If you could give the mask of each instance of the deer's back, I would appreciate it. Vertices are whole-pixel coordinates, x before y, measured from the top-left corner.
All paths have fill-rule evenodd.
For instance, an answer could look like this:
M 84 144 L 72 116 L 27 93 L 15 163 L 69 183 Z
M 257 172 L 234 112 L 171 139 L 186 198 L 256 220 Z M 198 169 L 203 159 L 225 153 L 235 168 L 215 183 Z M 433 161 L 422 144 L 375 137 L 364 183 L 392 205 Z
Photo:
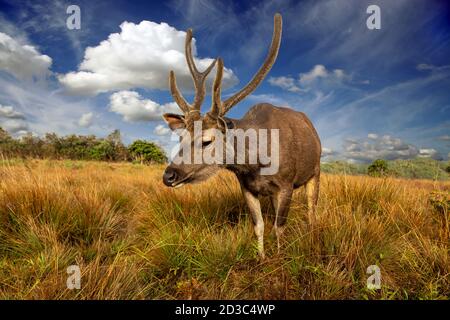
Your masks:
M 314 127 L 311 122 L 305 114 L 288 108 L 278 107 L 266 103 L 253 106 L 242 119 L 242 125 L 249 128 L 268 129 L 279 129 L 279 172 L 273 178 L 279 183 L 291 183 L 296 187 L 301 186 L 320 171 L 321 143 L 318 135 Z

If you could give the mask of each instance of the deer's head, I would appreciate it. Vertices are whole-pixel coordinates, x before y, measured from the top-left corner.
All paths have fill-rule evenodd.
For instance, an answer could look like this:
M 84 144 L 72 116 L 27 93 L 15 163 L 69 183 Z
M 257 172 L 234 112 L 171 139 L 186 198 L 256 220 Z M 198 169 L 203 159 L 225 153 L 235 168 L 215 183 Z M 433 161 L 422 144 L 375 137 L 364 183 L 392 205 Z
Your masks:
M 168 113 L 162 115 L 172 130 L 181 130 L 180 138 L 181 150 L 191 149 L 190 159 L 194 159 L 194 153 L 209 148 L 214 148 L 215 141 L 212 132 L 218 130 L 225 132 L 227 128 L 227 123 L 224 117 L 229 110 L 256 89 L 268 73 L 276 60 L 281 41 L 282 19 L 280 14 L 275 14 L 274 19 L 274 28 L 271 46 L 268 54 L 263 64 L 253 78 L 243 89 L 224 101 L 221 100 L 221 88 L 224 64 L 221 58 L 214 60 L 208 68 L 202 72 L 198 71 L 193 58 L 191 46 L 192 38 L 192 29 L 187 30 L 185 45 L 185 54 L 187 62 L 195 87 L 195 96 L 192 104 L 188 103 L 182 95 L 177 86 L 174 72 L 170 71 L 169 80 L 171 93 L 176 103 L 182 111 L 183 115 Z M 189 183 L 199 182 L 205 180 L 211 176 L 219 169 L 220 165 L 216 164 L 196 163 L 192 161 L 188 163 L 181 163 L 173 161 L 166 169 L 163 176 L 164 184 L 171 187 L 177 187 Z M 208 75 L 216 64 L 216 74 L 212 89 L 212 104 L 209 112 L 203 115 L 201 113 L 201 106 L 204 100 L 206 88 L 205 82 Z M 194 128 L 196 123 L 201 125 L 200 137 Z M 183 145 L 190 145 L 190 148 L 183 148 Z M 176 157 L 183 157 L 180 153 Z

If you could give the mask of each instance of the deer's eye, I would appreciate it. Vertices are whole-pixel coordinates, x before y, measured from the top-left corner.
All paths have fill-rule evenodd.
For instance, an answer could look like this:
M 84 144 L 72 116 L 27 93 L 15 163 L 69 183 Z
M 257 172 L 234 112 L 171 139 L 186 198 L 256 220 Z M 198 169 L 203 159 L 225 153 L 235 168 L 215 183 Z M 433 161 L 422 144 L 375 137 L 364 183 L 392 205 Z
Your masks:
M 204 148 L 208 146 L 212 143 L 212 140 L 208 140 L 210 141 L 203 141 L 202 144 L 203 149 Z

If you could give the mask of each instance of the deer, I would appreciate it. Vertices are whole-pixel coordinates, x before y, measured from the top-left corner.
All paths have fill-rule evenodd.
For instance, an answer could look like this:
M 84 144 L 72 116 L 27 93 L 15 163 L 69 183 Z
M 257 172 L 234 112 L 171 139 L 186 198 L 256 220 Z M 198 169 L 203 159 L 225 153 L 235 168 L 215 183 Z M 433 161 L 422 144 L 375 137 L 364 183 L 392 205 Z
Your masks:
M 178 89 L 174 72 L 169 71 L 169 85 L 171 94 L 183 114 L 166 113 L 162 116 L 172 131 L 181 130 L 191 133 L 180 139 L 182 144 L 194 144 L 193 128 L 195 122 L 201 122 L 202 134 L 200 148 L 207 149 L 215 142 L 209 133 L 212 129 L 224 132 L 232 128 L 246 129 L 279 129 L 279 169 L 273 175 L 262 175 L 261 171 L 264 165 L 260 163 L 252 164 L 235 164 L 177 163 L 171 162 L 166 168 L 163 174 L 163 183 L 168 187 L 178 187 L 207 180 L 221 169 L 225 169 L 234 173 L 240 185 L 243 196 L 251 214 L 257 242 L 257 251 L 260 258 L 265 259 L 264 242 L 264 222 L 260 201 L 260 197 L 270 197 L 275 214 L 271 235 L 276 237 L 278 252 L 280 252 L 280 240 L 284 232 L 294 190 L 302 186 L 306 189 L 309 222 L 313 222 L 319 195 L 320 175 L 321 142 L 318 134 L 312 123 L 304 113 L 287 107 L 278 107 L 268 103 L 257 103 L 240 120 L 224 117 L 230 109 L 252 93 L 268 74 L 275 62 L 280 48 L 282 28 L 282 16 L 277 13 L 274 17 L 274 26 L 272 40 L 267 57 L 257 72 L 244 88 L 222 102 L 221 92 L 224 64 L 220 57 L 216 59 L 202 72 L 197 69 L 192 53 L 191 44 L 193 35 L 191 29 L 186 30 L 185 53 L 186 61 L 194 83 L 195 91 L 193 102 L 189 104 Z M 205 97 L 206 87 L 205 80 L 216 64 L 216 73 L 212 88 L 212 102 L 210 110 L 204 114 L 200 112 Z

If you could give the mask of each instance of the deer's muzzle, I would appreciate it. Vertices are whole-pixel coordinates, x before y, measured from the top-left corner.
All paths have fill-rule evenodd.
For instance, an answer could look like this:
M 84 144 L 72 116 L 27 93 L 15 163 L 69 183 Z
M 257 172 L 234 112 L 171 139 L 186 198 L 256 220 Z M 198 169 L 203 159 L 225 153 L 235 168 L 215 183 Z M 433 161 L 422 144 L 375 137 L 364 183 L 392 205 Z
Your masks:
M 174 186 L 174 185 L 178 179 L 179 175 L 177 171 L 174 169 L 170 167 L 167 167 L 165 171 L 163 177 L 163 182 L 166 186 L 170 186 L 170 187 Z

